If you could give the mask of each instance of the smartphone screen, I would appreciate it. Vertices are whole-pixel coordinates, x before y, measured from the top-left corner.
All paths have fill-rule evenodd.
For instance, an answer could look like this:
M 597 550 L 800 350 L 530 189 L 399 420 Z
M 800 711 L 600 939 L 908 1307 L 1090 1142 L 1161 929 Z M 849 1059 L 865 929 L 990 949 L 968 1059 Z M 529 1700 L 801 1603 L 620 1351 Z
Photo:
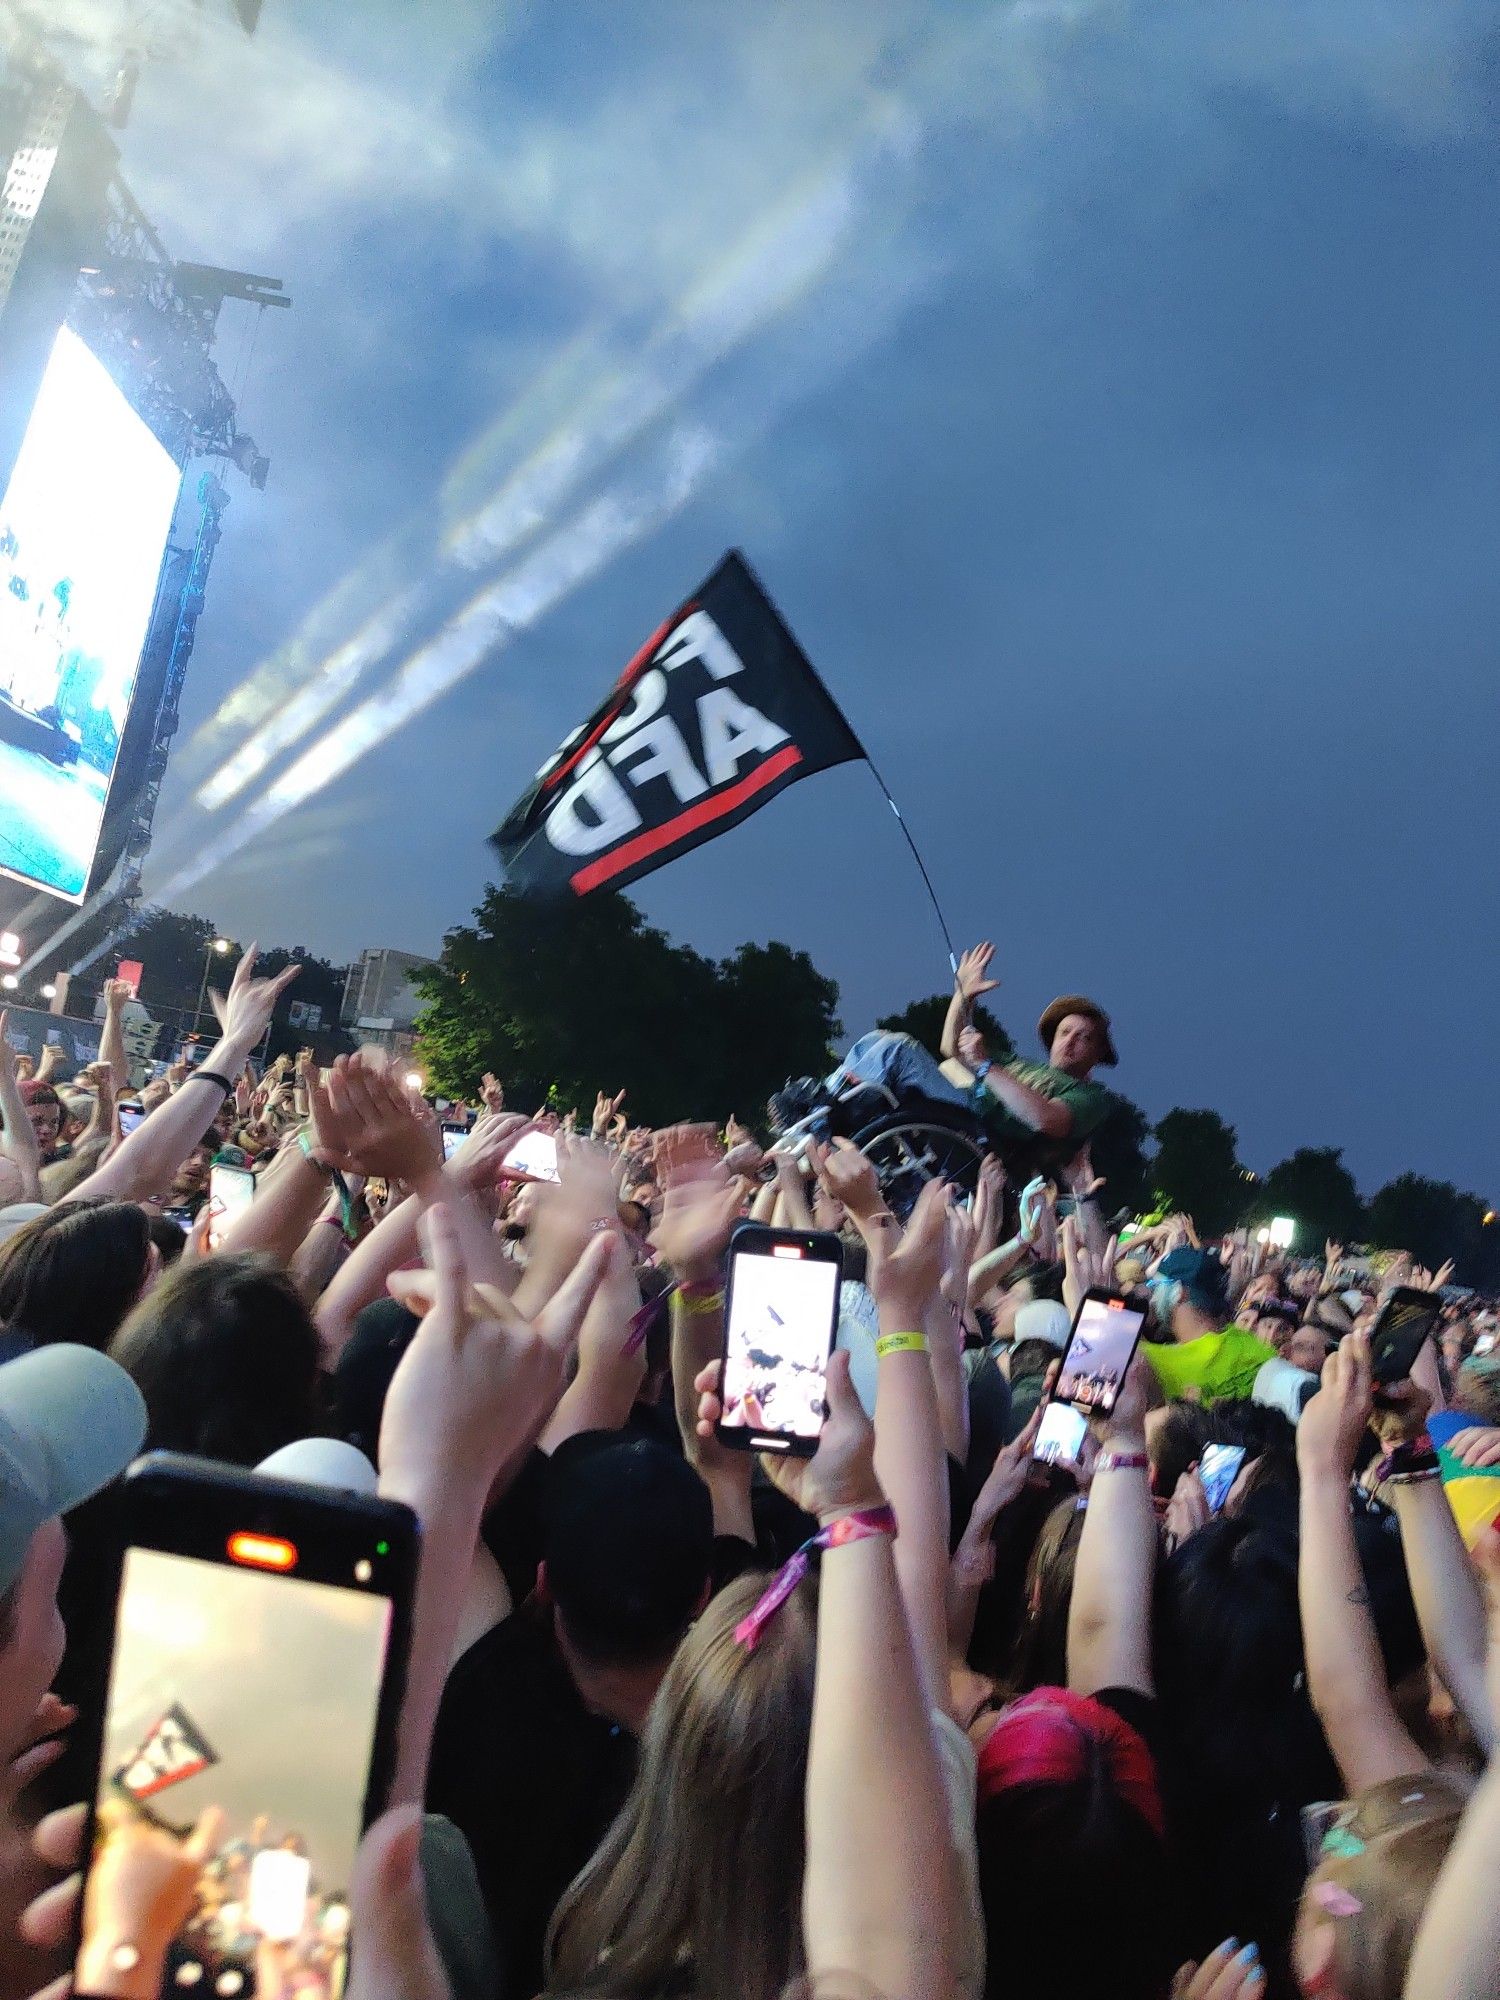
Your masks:
M 533 1131 L 523 1135 L 504 1157 L 503 1165 L 517 1174 L 536 1180 L 557 1183 L 560 1178 L 557 1166 L 556 1140 L 551 1134 Z
M 225 1165 L 213 1165 L 210 1170 L 209 1202 L 210 1208 L 210 1221 L 207 1240 L 210 1248 L 216 1248 L 231 1223 L 251 1205 L 255 1192 L 255 1178 L 251 1169 Z
M 177 1885 L 160 1991 L 226 2000 L 278 1992 L 338 2000 L 347 1979 L 348 1885 L 358 1842 L 386 1784 L 404 1659 L 416 1540 L 414 1519 L 405 1508 L 155 1455 L 126 1480 L 127 1531 L 105 1702 L 91 1860 L 75 1975 L 76 1993 L 98 1991 L 115 1939 L 136 1936 L 113 1905 L 119 1886 L 193 1837 L 203 1852 L 196 1876 Z M 143 1537 L 157 1535 L 191 1546 L 150 1546 Z
M 731 1240 L 725 1311 L 725 1348 L 721 1379 L 722 1416 L 717 1430 L 725 1441 L 738 1446 L 811 1455 L 825 1420 L 825 1373 L 837 1326 L 843 1251 L 835 1232 L 791 1232 L 742 1224 Z
M 1089 1414 L 1111 1412 L 1132 1361 L 1145 1323 L 1146 1313 L 1113 1294 L 1091 1290 L 1081 1302 L 1061 1362 L 1058 1378 L 1039 1428 L 1033 1455 L 1040 1460 L 1076 1459 L 1086 1434 Z
M 1199 1476 L 1210 1510 L 1215 1514 L 1220 1513 L 1247 1455 L 1243 1447 L 1211 1443 L 1204 1447 L 1199 1463 Z
M 147 1114 L 142 1105 L 125 1103 L 118 1106 L 118 1119 L 122 1138 L 127 1137 L 137 1129 Z
M 445 1162 L 451 1160 L 469 1136 L 469 1128 L 459 1125 L 444 1123 L 442 1127 L 443 1150 Z
M 1412 1288 L 1397 1287 L 1381 1310 L 1370 1336 L 1372 1373 L 1376 1384 L 1391 1384 L 1407 1378 L 1423 1346 L 1437 1324 L 1443 1304 L 1439 1296 Z

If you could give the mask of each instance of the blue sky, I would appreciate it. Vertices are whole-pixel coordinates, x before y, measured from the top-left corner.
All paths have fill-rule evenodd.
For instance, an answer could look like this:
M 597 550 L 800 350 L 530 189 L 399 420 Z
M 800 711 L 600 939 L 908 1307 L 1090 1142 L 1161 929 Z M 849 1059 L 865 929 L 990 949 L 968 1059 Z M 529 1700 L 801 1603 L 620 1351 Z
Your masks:
M 284 277 L 296 310 L 267 318 L 246 369 L 241 326 L 227 319 L 220 361 L 273 468 L 264 496 L 238 485 L 208 597 L 147 887 L 232 929 L 347 955 L 368 944 L 428 950 L 470 910 L 493 866 L 485 838 L 535 767 L 651 629 L 733 543 L 746 549 L 902 800 L 959 937 L 997 940 L 1001 1015 L 1020 1037 L 1056 991 L 1091 991 L 1116 1015 L 1122 1087 L 1156 1117 L 1176 1103 L 1219 1107 L 1260 1169 L 1299 1144 L 1341 1143 L 1366 1189 L 1406 1166 L 1497 1192 L 1495 802 L 1500 416 L 1495 22 L 1480 0 L 966 5 L 880 0 L 763 9 L 717 1 L 350 7 L 270 0 L 253 44 L 218 28 L 150 68 L 123 144 L 127 176 L 178 254 Z M 855 766 L 794 789 L 746 827 L 639 885 L 648 915 L 710 952 L 772 934 L 808 948 L 841 985 L 848 1029 L 947 980 L 921 889 L 867 773 Z M 248 737 L 268 758 L 245 785 L 224 768 Z

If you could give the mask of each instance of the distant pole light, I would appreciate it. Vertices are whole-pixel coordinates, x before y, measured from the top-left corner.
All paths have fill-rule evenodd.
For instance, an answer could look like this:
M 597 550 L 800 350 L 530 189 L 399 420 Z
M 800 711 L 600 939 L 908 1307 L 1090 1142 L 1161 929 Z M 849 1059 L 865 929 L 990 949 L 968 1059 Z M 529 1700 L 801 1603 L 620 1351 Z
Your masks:
M 19 984 L 17 976 L 13 973 L 7 972 L 0 979 L 0 986 L 9 991 L 15 991 Z
M 423 1087 L 424 1079 L 418 1071 L 408 1071 L 404 1080 L 408 1089 L 419 1092 Z
M 43 985 L 40 990 L 43 998 L 50 1000 L 56 997 L 57 989 L 55 984 L 49 982 Z

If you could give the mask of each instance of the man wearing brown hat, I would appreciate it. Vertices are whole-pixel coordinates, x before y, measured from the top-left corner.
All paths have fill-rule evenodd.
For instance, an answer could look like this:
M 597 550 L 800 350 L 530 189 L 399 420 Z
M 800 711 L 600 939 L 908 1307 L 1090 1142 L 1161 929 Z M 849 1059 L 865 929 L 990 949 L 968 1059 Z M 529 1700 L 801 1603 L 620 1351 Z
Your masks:
M 1075 994 L 1053 1000 L 1037 1026 L 1048 1061 L 992 1063 L 982 1036 L 971 1025 L 975 1001 L 998 985 L 986 976 L 994 947 L 984 943 L 963 954 L 942 1038 L 943 1065 L 908 1035 L 886 1032 L 871 1033 L 855 1043 L 826 1085 L 834 1095 L 853 1078 L 976 1110 L 995 1137 L 996 1149 L 1011 1171 L 1054 1173 L 1094 1135 L 1113 1108 L 1110 1092 L 1090 1079 L 1094 1068 L 1118 1063 L 1108 1015 L 1094 1001 Z
M 1068 1159 L 1094 1135 L 1111 1110 L 1110 1092 L 1089 1080 L 1095 1068 L 1118 1063 L 1108 1014 L 1094 1001 L 1077 993 L 1058 997 L 1044 1010 L 1037 1031 L 1048 1060 L 1043 1064 L 1016 1059 L 1003 1065 L 992 1061 L 982 1035 L 971 1023 L 975 1002 L 999 984 L 987 977 L 994 946 L 984 942 L 962 955 L 942 1039 L 946 1075 L 957 1086 L 968 1076 L 987 1124 L 995 1132 L 1002 1154 L 1024 1153 L 1039 1170 L 1048 1171 Z

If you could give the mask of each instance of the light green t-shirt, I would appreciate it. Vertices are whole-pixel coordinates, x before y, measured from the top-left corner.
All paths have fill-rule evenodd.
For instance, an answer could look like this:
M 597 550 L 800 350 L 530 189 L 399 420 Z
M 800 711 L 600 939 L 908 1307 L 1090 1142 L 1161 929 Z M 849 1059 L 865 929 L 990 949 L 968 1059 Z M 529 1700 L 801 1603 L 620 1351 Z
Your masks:
M 1220 1333 L 1204 1335 L 1183 1343 L 1144 1343 L 1142 1348 L 1166 1397 L 1181 1400 L 1189 1388 L 1196 1389 L 1204 1405 L 1220 1400 L 1250 1398 L 1261 1367 L 1276 1357 L 1273 1347 L 1241 1328 L 1232 1326 Z

